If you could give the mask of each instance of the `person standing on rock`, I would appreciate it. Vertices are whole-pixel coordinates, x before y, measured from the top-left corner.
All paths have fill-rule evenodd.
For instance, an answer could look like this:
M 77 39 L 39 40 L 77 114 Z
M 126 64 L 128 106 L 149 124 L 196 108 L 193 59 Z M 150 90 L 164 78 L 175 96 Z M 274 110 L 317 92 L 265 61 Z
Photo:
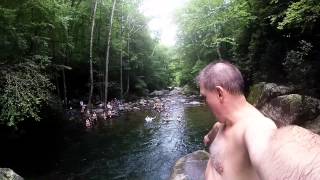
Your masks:
M 320 179 L 320 137 L 305 129 L 297 126 L 289 126 L 278 129 L 273 121 L 262 114 L 247 101 L 243 93 L 244 83 L 241 73 L 235 66 L 226 61 L 221 61 L 207 65 L 201 72 L 197 78 L 200 88 L 200 93 L 205 99 L 208 106 L 218 120 L 208 134 L 204 136 L 204 143 L 209 146 L 210 155 L 205 174 L 206 180 L 238 180 L 265 179 L 269 180 L 278 179 Z
M 239 70 L 233 65 L 226 61 L 218 61 L 220 62 L 210 64 L 203 69 L 197 78 L 200 88 L 200 93 L 205 99 L 208 106 L 218 120 L 210 131 L 204 138 L 204 143 L 209 146 L 210 158 L 207 165 L 205 176 L 207 180 L 225 179 L 230 180 L 242 180 L 260 179 L 256 168 L 259 162 L 259 158 L 266 148 L 267 143 L 272 135 L 273 131 L 277 129 L 275 123 L 261 114 L 257 109 L 247 102 L 243 93 L 244 89 L 244 83 L 243 78 Z

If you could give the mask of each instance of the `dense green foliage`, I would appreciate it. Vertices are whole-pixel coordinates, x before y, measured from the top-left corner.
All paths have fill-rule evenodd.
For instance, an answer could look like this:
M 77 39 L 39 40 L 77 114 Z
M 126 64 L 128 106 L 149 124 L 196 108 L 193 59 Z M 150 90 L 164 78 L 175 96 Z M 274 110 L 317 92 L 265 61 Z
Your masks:
M 27 119 L 40 120 L 41 109 L 51 97 L 57 96 L 61 98 L 60 103 L 63 99 L 65 105 L 73 101 L 78 104 L 80 100 L 87 101 L 89 90 L 89 51 L 91 23 L 93 1 L 89 0 L 1 0 L 0 5 L 0 102 L 0 123 L 14 127 L 19 122 Z M 118 1 L 114 19 L 110 52 L 109 79 L 109 98 L 120 97 L 120 54 L 123 54 L 123 84 L 125 98 L 131 94 L 142 94 L 150 90 L 166 87 L 169 82 L 169 76 L 167 65 L 168 56 L 165 48 L 160 47 L 157 40 L 152 39 L 146 26 L 147 20 L 139 11 L 139 1 Z M 96 23 L 93 40 L 93 70 L 94 84 L 93 103 L 100 103 L 103 98 L 106 48 L 111 10 L 113 1 L 109 0 L 98 0 Z
M 193 83 L 194 75 L 198 73 L 201 68 L 210 62 L 219 59 L 226 59 L 236 63 L 244 74 L 246 82 L 250 85 L 255 82 L 264 81 L 292 84 L 302 89 L 304 93 L 319 96 L 320 85 L 318 84 L 320 72 L 319 66 L 320 48 L 320 1 L 314 0 L 287 0 L 283 1 L 273 0 L 262 1 L 256 0 L 232 0 L 228 1 L 220 0 L 213 0 L 209 1 L 201 0 L 190 0 L 188 4 L 178 12 L 177 22 L 180 28 L 178 45 L 179 57 L 177 57 L 175 62 L 171 65 L 173 69 L 177 69 L 176 76 L 176 83 L 180 84 Z M 183 66 L 178 68 L 179 64 Z
M 320 85 L 317 83 L 320 79 L 319 59 L 320 55 L 320 0 L 269 0 L 265 1 L 255 0 L 189 0 L 187 4 L 177 12 L 176 21 L 179 27 L 177 47 L 171 49 L 161 46 L 156 38 L 151 38 L 150 33 L 146 27 L 148 19 L 143 16 L 139 10 L 141 1 L 137 0 L 128 1 L 118 0 L 113 20 L 108 75 L 108 98 L 121 97 L 128 97 L 132 95 L 143 95 L 151 90 L 164 88 L 172 83 L 181 86 L 187 84 L 195 85 L 194 78 L 203 67 L 214 60 L 225 59 L 232 61 L 239 66 L 245 77 L 246 83 L 251 84 L 259 81 L 263 81 L 293 84 L 305 93 L 318 96 L 320 91 Z M 89 76 L 89 61 L 92 54 L 93 68 L 93 105 L 103 102 L 106 66 L 106 53 L 108 36 L 113 0 L 98 0 L 95 22 L 94 34 L 91 29 L 94 0 L 1 0 L 0 5 L 0 123 L 12 126 L 25 119 L 40 120 L 42 108 L 53 96 L 59 102 L 63 101 L 65 105 L 88 100 L 90 83 Z M 90 45 L 90 39 L 92 39 L 93 52 L 89 53 Z

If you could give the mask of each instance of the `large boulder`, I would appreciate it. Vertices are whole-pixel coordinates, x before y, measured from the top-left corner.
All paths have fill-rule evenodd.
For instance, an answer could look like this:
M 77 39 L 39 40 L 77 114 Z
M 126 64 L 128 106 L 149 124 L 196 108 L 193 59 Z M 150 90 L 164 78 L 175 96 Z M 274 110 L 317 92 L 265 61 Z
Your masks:
M 258 108 L 264 115 L 274 120 L 278 127 L 285 126 L 291 124 L 295 124 L 303 126 L 306 126 L 306 123 L 313 124 L 309 122 L 312 122 L 320 113 L 320 100 L 309 96 L 305 96 L 297 94 L 292 94 L 295 90 L 291 87 L 282 86 L 271 83 L 259 83 L 252 87 L 248 97 L 248 101 Z
M 170 91 L 169 95 L 175 95 L 182 94 L 182 88 L 180 87 L 174 87 L 173 90 Z
M 199 91 L 193 88 L 189 85 L 185 85 L 182 89 L 182 92 L 184 95 L 188 95 L 199 94 Z
M 0 168 L 0 180 L 23 180 L 23 178 L 16 173 L 11 169 L 9 168 Z
M 250 88 L 250 92 L 247 99 L 248 99 L 249 102 L 258 108 L 259 108 L 267 102 L 273 98 L 277 97 L 278 96 L 290 94 L 294 92 L 296 90 L 292 87 L 290 87 L 274 84 L 276 83 L 269 83 L 261 82 L 259 83 L 254 85 Z
M 304 126 L 306 128 L 317 134 L 320 134 L 320 114 L 318 117 L 311 121 L 307 121 Z
M 304 125 L 305 122 L 310 121 L 316 118 L 319 113 L 320 107 L 320 100 L 307 96 L 303 96 L 298 94 L 290 94 L 276 97 L 267 102 L 260 107 L 261 112 L 268 117 L 274 120 L 279 127 L 287 125 L 292 124 Z
M 192 153 L 188 154 L 177 161 L 176 162 L 171 175 L 170 180 L 204 180 L 205 176 L 205 171 L 207 163 L 209 158 L 209 154 L 205 151 L 201 150 L 199 150 Z

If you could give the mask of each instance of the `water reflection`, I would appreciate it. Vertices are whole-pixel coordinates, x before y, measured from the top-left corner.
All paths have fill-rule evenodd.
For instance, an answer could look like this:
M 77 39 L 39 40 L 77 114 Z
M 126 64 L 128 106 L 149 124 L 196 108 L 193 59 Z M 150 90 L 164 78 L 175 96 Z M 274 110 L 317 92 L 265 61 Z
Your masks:
M 65 178 L 96 179 L 144 179 L 148 180 L 153 179 L 168 179 L 170 175 L 172 167 L 177 159 L 186 154 L 199 149 L 203 149 L 202 137 L 209 129 L 213 123 L 213 119 L 211 114 L 205 106 L 188 107 L 183 103 L 187 100 L 182 96 L 173 96 L 166 99 L 165 105 L 166 109 L 160 113 L 150 111 L 130 112 L 111 122 L 106 122 L 99 124 L 98 128 L 84 135 L 79 142 L 70 144 L 63 154 L 59 166 L 59 170 L 49 176 L 53 179 Z M 146 116 L 152 117 L 157 116 L 152 122 L 144 121 Z

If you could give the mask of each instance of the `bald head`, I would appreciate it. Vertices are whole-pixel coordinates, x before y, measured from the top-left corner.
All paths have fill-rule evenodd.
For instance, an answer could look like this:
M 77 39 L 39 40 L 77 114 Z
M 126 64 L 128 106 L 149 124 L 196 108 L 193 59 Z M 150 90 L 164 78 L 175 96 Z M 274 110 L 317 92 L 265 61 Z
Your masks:
M 243 94 L 244 88 L 244 81 L 242 76 L 238 68 L 230 63 L 226 61 L 218 61 L 220 62 L 211 63 L 204 68 L 199 74 L 197 78 L 198 84 L 202 83 L 205 89 L 210 90 L 210 91 L 214 90 L 216 86 L 220 86 L 225 89 L 231 94 Z

